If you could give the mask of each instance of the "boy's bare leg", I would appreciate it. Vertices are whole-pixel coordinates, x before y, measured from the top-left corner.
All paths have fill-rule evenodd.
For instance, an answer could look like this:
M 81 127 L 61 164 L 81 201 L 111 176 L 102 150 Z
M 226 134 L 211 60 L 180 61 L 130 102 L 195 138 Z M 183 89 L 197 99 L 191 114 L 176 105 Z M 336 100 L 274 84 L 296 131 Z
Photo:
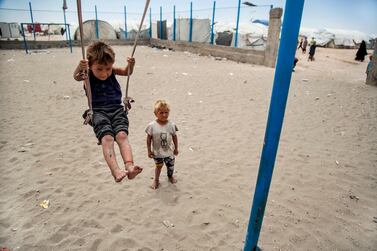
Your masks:
M 105 135 L 101 140 L 101 142 L 103 153 L 105 160 L 107 163 L 116 182 L 119 182 L 123 180 L 123 178 L 127 176 L 127 173 L 119 168 L 118 164 L 116 160 L 114 148 L 114 140 L 112 136 L 110 135 Z
M 156 166 L 155 171 L 155 177 L 153 182 L 151 186 L 152 189 L 157 189 L 159 186 L 159 179 L 162 168 L 162 166 Z
M 133 160 L 132 150 L 128 140 L 128 137 L 126 133 L 122 131 L 121 131 L 116 135 L 115 139 L 119 147 L 122 158 L 124 162 L 126 171 L 128 178 L 128 179 L 132 179 L 136 177 L 138 174 L 142 172 L 142 168 L 138 166 L 134 165 Z

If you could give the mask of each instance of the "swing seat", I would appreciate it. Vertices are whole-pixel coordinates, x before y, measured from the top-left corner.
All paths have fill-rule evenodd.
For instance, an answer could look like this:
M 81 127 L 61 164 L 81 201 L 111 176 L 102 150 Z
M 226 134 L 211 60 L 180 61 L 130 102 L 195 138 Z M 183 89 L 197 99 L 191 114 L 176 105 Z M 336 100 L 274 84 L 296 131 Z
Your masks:
M 136 101 L 131 97 L 126 97 L 123 99 L 123 103 L 126 111 L 127 109 L 127 111 L 130 110 L 132 108 L 131 103 L 133 103 Z
M 82 115 L 82 116 L 84 120 L 84 124 L 88 124 L 93 127 L 92 120 L 90 118 L 88 112 L 89 114 L 89 109 L 85 110 L 83 114 Z

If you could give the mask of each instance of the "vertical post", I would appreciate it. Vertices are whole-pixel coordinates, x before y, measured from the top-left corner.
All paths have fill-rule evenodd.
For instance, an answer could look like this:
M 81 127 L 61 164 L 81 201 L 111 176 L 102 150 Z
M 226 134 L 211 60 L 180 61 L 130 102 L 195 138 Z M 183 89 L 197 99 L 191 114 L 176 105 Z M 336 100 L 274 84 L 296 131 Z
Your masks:
M 70 33 L 70 26 L 68 23 L 67 26 L 68 30 L 66 31 L 68 34 L 69 43 L 70 49 L 71 54 L 72 52 L 72 43 Z
M 98 20 L 97 11 L 97 7 L 95 4 L 95 11 L 96 25 L 96 38 L 99 39 L 99 27 Z
M 176 8 L 174 4 L 173 9 L 173 41 L 176 41 Z
M 67 42 L 68 40 L 67 28 L 66 17 L 66 9 L 68 8 L 67 5 L 66 0 L 63 0 L 63 6 L 62 6 L 64 17 L 64 25 L 66 37 Z
M 216 1 L 214 1 L 213 4 L 213 11 L 212 18 L 211 33 L 211 43 L 213 46 L 214 42 L 214 27 L 215 13 L 216 5 Z
M 152 38 L 152 8 L 149 8 L 149 38 Z
M 278 147 L 284 116 L 291 77 L 294 58 L 304 2 L 304 0 L 287 0 L 285 7 L 284 17 L 279 50 L 276 70 L 275 71 L 274 81 L 266 129 L 262 153 L 254 196 L 244 247 L 244 251 L 256 250 L 261 228 L 269 190 Z
M 150 7 L 150 19 L 149 17 L 150 21 L 150 26 L 149 33 L 151 39 L 152 37 L 152 11 Z
M 68 34 L 67 29 L 68 31 L 67 27 L 66 18 L 66 11 L 67 10 L 63 9 L 64 19 L 64 23 L 66 35 L 66 39 L 68 42 Z
M 269 11 L 269 15 L 268 36 L 267 41 L 264 54 L 265 54 L 264 61 L 264 65 L 270 67 L 275 67 L 278 50 L 281 31 L 281 22 L 282 12 L 283 12 L 282 8 L 274 8 Z
M 126 15 L 127 11 L 126 6 L 124 6 L 125 21 L 125 39 L 128 39 L 128 35 L 127 32 L 128 34 L 127 27 L 127 13 Z
M 23 28 L 24 24 L 25 23 L 21 23 L 21 28 L 24 44 L 26 54 L 28 54 L 28 48 L 25 36 L 24 27 Z
M 66 41 L 70 42 L 69 43 L 70 51 L 72 54 L 72 45 L 70 35 L 70 29 L 68 24 L 67 26 L 66 17 L 66 9 L 68 9 L 66 1 L 67 0 L 63 0 L 63 5 L 62 9 L 63 7 L 64 21 L 64 25 L 66 37 Z
M 34 41 L 36 40 L 35 31 L 35 27 L 33 19 L 33 15 L 32 10 L 31 2 L 29 2 L 29 5 L 31 20 L 33 32 Z
M 160 23 L 159 27 L 160 33 L 160 37 L 158 38 L 163 39 L 163 35 L 162 32 L 163 34 L 162 19 L 162 6 L 160 6 Z
M 191 44 L 192 40 L 192 36 L 193 26 L 192 11 L 192 2 L 190 2 L 190 21 L 189 36 L 189 41 Z
M 238 36 L 239 22 L 240 12 L 240 8 L 241 0 L 239 0 L 238 3 L 237 19 L 236 23 L 236 27 L 235 42 L 234 47 L 237 48 L 238 46 Z

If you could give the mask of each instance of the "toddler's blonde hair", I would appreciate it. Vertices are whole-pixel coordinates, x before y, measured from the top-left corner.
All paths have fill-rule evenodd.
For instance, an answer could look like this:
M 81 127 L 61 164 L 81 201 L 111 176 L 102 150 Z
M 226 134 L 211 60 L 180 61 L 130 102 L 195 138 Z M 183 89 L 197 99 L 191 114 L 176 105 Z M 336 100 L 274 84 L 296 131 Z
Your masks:
M 169 103 L 165 100 L 157 100 L 154 105 L 154 112 L 156 113 L 159 109 L 163 108 L 167 108 L 170 112 L 170 107 Z

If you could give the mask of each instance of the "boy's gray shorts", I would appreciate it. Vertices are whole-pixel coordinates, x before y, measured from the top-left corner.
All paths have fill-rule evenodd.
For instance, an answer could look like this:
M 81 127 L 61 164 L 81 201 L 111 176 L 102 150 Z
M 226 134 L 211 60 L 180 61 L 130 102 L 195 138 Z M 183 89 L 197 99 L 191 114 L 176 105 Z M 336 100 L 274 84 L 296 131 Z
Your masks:
M 128 119 L 127 114 L 123 107 L 117 108 L 93 108 L 93 128 L 96 136 L 100 143 L 102 138 L 106 135 L 110 135 L 115 137 L 118 132 L 123 131 L 128 135 L 128 131 L 129 123 Z

